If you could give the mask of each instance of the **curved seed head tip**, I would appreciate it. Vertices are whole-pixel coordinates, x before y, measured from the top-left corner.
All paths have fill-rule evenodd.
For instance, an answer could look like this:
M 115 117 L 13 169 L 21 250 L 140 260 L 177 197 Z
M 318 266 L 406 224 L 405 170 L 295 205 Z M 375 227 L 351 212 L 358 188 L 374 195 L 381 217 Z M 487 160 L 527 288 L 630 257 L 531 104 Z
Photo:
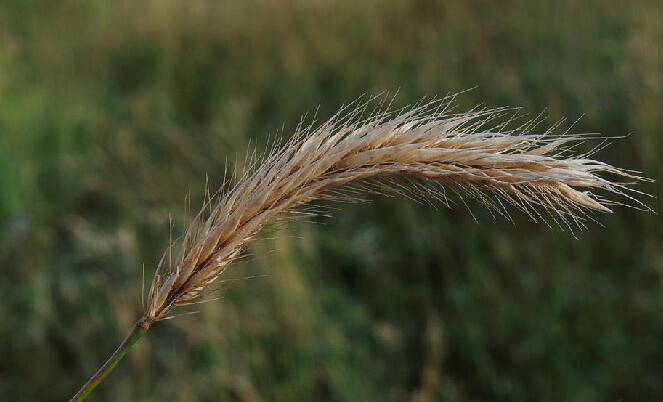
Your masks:
M 376 180 L 394 192 L 428 198 L 448 205 L 446 188 L 472 197 L 501 214 L 509 216 L 504 204 L 510 204 L 536 220 L 551 221 L 568 226 L 584 226 L 588 211 L 612 212 L 608 206 L 621 203 L 600 198 L 599 193 L 616 196 L 626 205 L 642 206 L 630 184 L 608 179 L 606 175 L 632 183 L 643 180 L 639 175 L 574 153 L 571 145 L 585 140 L 583 135 L 555 136 L 549 131 L 539 134 L 532 134 L 538 118 L 515 129 L 506 129 L 514 117 L 505 110 L 476 109 L 461 113 L 452 113 L 450 98 L 424 102 L 404 110 L 392 111 L 379 102 L 354 102 L 317 127 L 298 128 L 294 135 L 282 145 L 274 145 L 261 160 L 253 154 L 247 161 L 248 168 L 237 175 L 233 186 L 209 199 L 201 212 L 193 219 L 182 238 L 179 254 L 166 273 L 160 267 L 153 279 L 145 318 L 150 322 L 166 318 L 172 308 L 197 297 L 234 262 L 239 259 L 246 246 L 265 225 L 279 221 L 304 204 L 317 199 L 334 199 L 342 201 L 353 197 L 339 191 Z M 408 189 L 398 178 L 416 181 Z M 424 187 L 421 182 L 433 185 Z
M 560 183 L 558 186 L 559 190 L 566 199 L 575 204 L 586 208 L 595 210 L 607 213 L 613 213 L 613 211 L 593 198 L 592 197 L 592 193 L 589 191 L 579 191 L 572 188 L 566 184 Z

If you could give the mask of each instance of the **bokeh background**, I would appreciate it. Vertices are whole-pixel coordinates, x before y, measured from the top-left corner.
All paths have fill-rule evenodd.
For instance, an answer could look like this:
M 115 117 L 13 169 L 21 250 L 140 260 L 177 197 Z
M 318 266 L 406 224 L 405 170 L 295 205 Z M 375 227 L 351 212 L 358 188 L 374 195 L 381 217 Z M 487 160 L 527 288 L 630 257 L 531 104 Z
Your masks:
M 263 148 L 268 134 L 291 134 L 303 113 L 319 107 L 318 118 L 328 118 L 339 106 L 364 94 L 399 91 L 396 105 L 477 87 L 459 98 L 459 110 L 482 102 L 485 106 L 517 106 L 534 115 L 546 108 L 551 123 L 563 117 L 580 120 L 573 130 L 615 136 L 631 134 L 600 153 L 601 159 L 660 178 L 663 172 L 663 3 L 655 0 L 455 1 L 393 0 L 74 1 L 1 0 L 0 17 L 0 400 L 65 401 L 111 352 L 139 315 L 142 264 L 149 276 L 168 241 L 170 213 L 176 234 L 181 230 L 185 195 L 190 192 L 194 207 L 202 201 L 207 174 L 212 188 L 221 182 L 225 161 L 244 156 L 249 142 Z M 663 222 L 657 215 L 623 208 L 576 235 L 535 223 L 514 212 L 514 225 L 473 205 L 478 224 L 463 207 L 436 210 L 407 199 L 372 197 L 370 204 L 343 205 L 332 217 L 270 229 L 252 249 L 252 259 L 233 268 L 217 294 L 224 299 L 201 306 L 199 314 L 157 324 L 94 394 L 92 401 L 663 401 Z M 647 202 L 660 212 L 661 186 L 656 183 L 639 187 L 658 198 Z

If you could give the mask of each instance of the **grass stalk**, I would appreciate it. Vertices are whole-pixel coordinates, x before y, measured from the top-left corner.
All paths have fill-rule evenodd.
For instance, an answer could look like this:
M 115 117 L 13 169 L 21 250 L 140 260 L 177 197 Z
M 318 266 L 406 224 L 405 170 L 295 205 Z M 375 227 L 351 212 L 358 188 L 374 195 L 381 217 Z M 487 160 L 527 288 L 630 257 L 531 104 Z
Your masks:
M 77 402 L 84 401 L 90 394 L 107 376 L 123 358 L 126 354 L 147 331 L 150 326 L 149 322 L 142 317 L 132 328 L 130 332 L 104 364 L 97 370 L 70 400 L 70 402 Z

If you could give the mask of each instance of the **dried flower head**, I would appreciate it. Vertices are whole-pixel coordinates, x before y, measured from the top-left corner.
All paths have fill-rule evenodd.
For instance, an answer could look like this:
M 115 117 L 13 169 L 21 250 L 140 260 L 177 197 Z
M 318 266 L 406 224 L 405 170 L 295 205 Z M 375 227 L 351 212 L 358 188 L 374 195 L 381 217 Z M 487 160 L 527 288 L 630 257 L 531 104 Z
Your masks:
M 461 113 L 452 112 L 450 98 L 423 102 L 408 109 L 394 111 L 387 105 L 371 102 L 356 102 L 344 108 L 329 120 L 316 127 L 299 127 L 293 137 L 282 145 L 274 144 L 264 158 L 253 157 L 244 172 L 231 188 L 210 199 L 207 213 L 200 213 L 191 223 L 182 239 L 178 256 L 167 268 L 161 261 L 153 279 L 143 323 L 145 327 L 166 317 L 172 308 L 195 299 L 239 257 L 247 245 L 265 225 L 278 221 L 305 204 L 317 199 L 346 199 L 347 194 L 337 192 L 348 185 L 372 184 L 361 189 L 382 191 L 386 186 L 397 192 L 406 191 L 407 186 L 419 195 L 449 205 L 446 190 L 454 190 L 460 194 L 472 196 L 495 211 L 508 217 L 505 204 L 511 204 L 536 220 L 556 222 L 563 226 L 584 226 L 589 210 L 610 212 L 613 205 L 623 204 L 646 209 L 633 195 L 640 193 L 630 188 L 630 184 L 644 179 L 635 172 L 627 171 L 589 158 L 599 147 L 586 154 L 575 154 L 571 145 L 587 140 L 587 135 L 554 135 L 551 129 L 539 134 L 530 133 L 538 123 L 537 118 L 511 130 L 513 112 L 506 109 L 477 109 Z M 612 194 L 623 201 L 607 200 L 601 194 Z

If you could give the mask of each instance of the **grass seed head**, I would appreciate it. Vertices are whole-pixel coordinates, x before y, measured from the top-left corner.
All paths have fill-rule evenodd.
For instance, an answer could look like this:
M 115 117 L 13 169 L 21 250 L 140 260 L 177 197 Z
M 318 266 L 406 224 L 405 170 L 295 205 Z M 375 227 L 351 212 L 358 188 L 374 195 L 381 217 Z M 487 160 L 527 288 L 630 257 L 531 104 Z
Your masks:
M 231 188 L 207 200 L 205 207 L 190 223 L 182 239 L 178 256 L 165 268 L 163 258 L 154 275 L 144 318 L 150 323 L 166 318 L 172 308 L 196 298 L 238 258 L 247 245 L 265 225 L 279 221 L 298 208 L 316 199 L 348 200 L 348 193 L 338 191 L 377 181 L 381 183 L 380 192 L 387 188 L 400 193 L 406 188 L 402 183 L 415 183 L 409 189 L 424 197 L 449 205 L 446 189 L 453 189 L 462 196 L 468 195 L 508 218 L 507 203 L 538 221 L 555 222 L 563 227 L 584 226 L 589 211 L 611 212 L 611 207 L 622 204 L 647 209 L 635 196 L 642 194 L 632 189 L 631 184 L 644 179 L 637 174 L 591 159 L 591 154 L 575 154 L 573 146 L 588 139 L 587 135 L 553 135 L 552 129 L 542 133 L 532 133 L 538 120 L 528 122 L 515 129 L 507 129 L 514 112 L 504 109 L 476 109 L 461 113 L 451 111 L 451 99 L 424 102 L 407 109 L 394 111 L 378 102 L 356 102 L 342 109 L 332 118 L 316 127 L 299 128 L 287 142 L 272 147 L 264 158 L 250 157 L 246 168 Z M 603 197 L 613 194 L 612 200 Z

